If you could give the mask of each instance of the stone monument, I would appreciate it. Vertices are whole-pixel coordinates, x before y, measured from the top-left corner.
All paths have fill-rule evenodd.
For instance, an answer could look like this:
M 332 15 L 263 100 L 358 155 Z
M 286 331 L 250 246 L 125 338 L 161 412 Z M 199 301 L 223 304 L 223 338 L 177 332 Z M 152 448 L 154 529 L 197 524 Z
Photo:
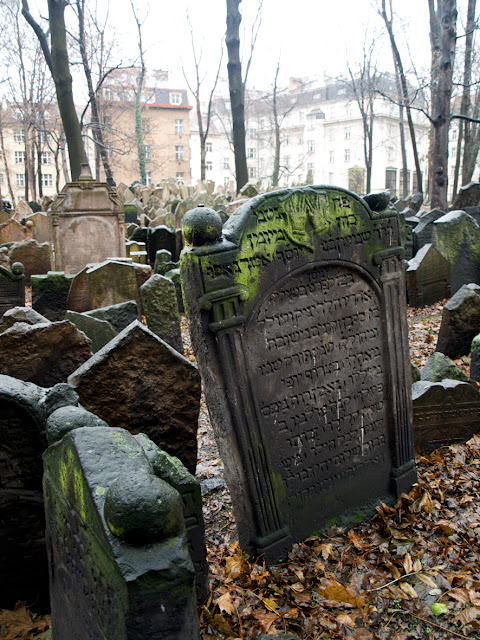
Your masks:
M 52 268 L 56 271 L 63 271 L 68 274 L 76 274 L 89 263 L 98 263 L 111 256 L 125 257 L 124 222 L 124 211 L 123 206 L 115 190 L 106 183 L 96 182 L 92 177 L 88 164 L 83 164 L 81 174 L 77 182 L 67 183 L 55 199 L 48 214 L 53 258 Z
M 403 235 L 398 213 L 385 208 L 384 198 L 369 200 L 379 213 L 351 192 L 333 187 L 303 187 L 257 196 L 237 209 L 222 229 L 221 217 L 213 210 L 198 207 L 185 215 L 183 229 L 187 245 L 181 256 L 183 285 L 193 345 L 204 384 L 208 406 L 232 498 L 241 546 L 271 562 L 283 557 L 294 540 L 301 540 L 334 522 L 347 524 L 372 514 L 379 499 L 391 502 L 416 481 L 412 433 L 411 382 L 406 319 Z

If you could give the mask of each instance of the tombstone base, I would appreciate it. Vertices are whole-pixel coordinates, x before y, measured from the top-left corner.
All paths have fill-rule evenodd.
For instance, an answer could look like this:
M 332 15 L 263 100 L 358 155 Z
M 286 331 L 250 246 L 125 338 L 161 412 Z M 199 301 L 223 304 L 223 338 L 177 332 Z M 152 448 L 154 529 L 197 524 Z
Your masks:
M 404 465 L 392 471 L 392 481 L 395 493 L 399 497 L 402 493 L 410 491 L 413 484 L 417 482 L 417 473 L 415 463 L 413 460 Z
M 255 552 L 262 556 L 267 563 L 278 562 L 278 559 L 285 555 L 286 556 L 291 549 L 294 542 L 293 538 L 289 531 L 288 527 L 284 527 L 268 535 L 256 538 L 256 543 Z

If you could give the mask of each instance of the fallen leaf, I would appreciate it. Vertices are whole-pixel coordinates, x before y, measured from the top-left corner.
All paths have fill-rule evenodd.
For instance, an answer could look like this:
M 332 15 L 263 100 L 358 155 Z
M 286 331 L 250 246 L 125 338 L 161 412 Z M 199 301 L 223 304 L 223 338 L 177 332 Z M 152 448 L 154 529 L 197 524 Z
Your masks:
M 225 611 L 229 616 L 234 612 L 235 608 L 230 592 L 228 592 L 213 601 L 219 607 L 220 611 Z

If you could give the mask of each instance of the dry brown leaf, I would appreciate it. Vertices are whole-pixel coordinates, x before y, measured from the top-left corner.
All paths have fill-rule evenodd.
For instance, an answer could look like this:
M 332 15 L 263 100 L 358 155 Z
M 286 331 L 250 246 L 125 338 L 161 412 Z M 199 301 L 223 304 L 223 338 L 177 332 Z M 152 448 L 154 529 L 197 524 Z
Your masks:
M 262 633 L 268 633 L 273 623 L 280 617 L 276 614 L 271 612 L 257 611 L 254 613 L 254 617 L 260 624 Z
M 405 572 L 406 573 L 408 574 L 412 573 L 413 569 L 413 564 L 412 559 L 410 553 L 406 552 L 403 564 Z
M 403 581 L 399 583 L 399 586 L 402 590 L 405 593 L 413 599 L 417 599 L 418 595 L 413 587 L 407 582 Z
M 431 577 L 426 574 L 422 573 L 419 573 L 417 577 L 421 581 L 432 588 L 433 589 L 437 588 L 437 584 L 436 583 Z
M 351 616 L 347 614 L 341 614 L 335 618 L 338 624 L 346 626 L 351 628 L 355 628 L 356 626 L 355 622 Z
M 9 640 L 22 637 L 31 637 L 30 634 L 34 631 L 40 632 L 49 628 L 50 624 L 49 617 L 44 617 L 33 621 L 31 612 L 27 608 L 25 602 L 17 602 L 13 611 L 4 609 L 0 611 L 0 627 L 6 628 L 6 635 L 2 635 L 2 640 Z
M 325 599 L 344 604 L 344 605 L 356 608 L 362 608 L 366 603 L 365 599 L 348 589 L 336 580 L 332 580 L 328 582 L 324 581 L 322 585 L 318 590 L 318 594 Z
M 464 627 L 480 616 L 480 609 L 477 607 L 470 607 L 463 610 L 458 614 L 454 617 L 454 623 L 458 624 L 462 627 Z
M 291 585 L 290 584 L 290 588 L 294 591 L 299 593 L 304 591 L 305 589 L 304 585 L 302 583 L 298 582 Z
M 230 592 L 227 592 L 215 600 L 214 599 L 214 603 L 219 607 L 220 611 L 225 611 L 229 616 L 234 612 L 235 608 Z

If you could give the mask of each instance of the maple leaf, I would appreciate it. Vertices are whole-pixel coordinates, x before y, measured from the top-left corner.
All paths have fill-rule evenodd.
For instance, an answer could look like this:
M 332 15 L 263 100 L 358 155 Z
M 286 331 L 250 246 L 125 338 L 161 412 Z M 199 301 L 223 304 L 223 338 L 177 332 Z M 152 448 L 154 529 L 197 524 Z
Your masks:
M 31 613 L 27 608 L 25 602 L 17 602 L 13 611 L 7 610 L 0 610 L 0 627 L 6 628 L 6 635 L 1 636 L 3 640 L 12 640 L 16 638 L 30 638 L 33 631 L 41 632 L 49 628 L 50 624 L 49 615 L 34 621 Z
M 219 607 L 220 611 L 223 611 L 230 615 L 235 611 L 235 606 L 232 599 L 230 591 L 225 593 L 213 602 Z
M 320 596 L 328 600 L 341 603 L 347 606 L 355 608 L 362 608 L 366 603 L 365 599 L 347 588 L 335 579 L 328 581 L 323 581 L 322 586 L 317 591 Z

